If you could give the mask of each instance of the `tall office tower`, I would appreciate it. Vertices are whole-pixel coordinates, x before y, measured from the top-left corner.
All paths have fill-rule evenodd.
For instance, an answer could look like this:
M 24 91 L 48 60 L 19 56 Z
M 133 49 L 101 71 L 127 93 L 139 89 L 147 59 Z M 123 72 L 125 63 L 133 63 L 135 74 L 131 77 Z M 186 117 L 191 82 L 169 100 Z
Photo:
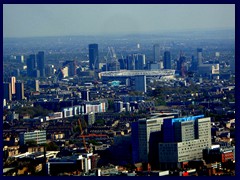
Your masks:
M 135 81 L 135 91 L 137 91 L 144 92 L 144 94 L 147 90 L 146 83 L 146 76 L 144 75 L 138 75 L 134 77 Z
M 203 52 L 202 48 L 197 48 L 197 56 L 198 66 L 199 66 L 203 63 L 202 50 Z
M 16 100 L 23 100 L 24 98 L 24 83 L 20 82 L 16 82 L 15 86 L 16 84 Z
M 200 115 L 198 116 L 193 116 L 180 118 L 166 119 L 163 121 L 162 132 L 163 136 L 163 140 L 158 145 L 159 159 L 160 169 L 162 170 L 172 168 L 182 168 L 184 163 L 193 160 L 198 160 L 202 159 L 203 155 L 202 150 L 211 146 L 211 117 L 204 118 L 204 115 Z
M 169 51 L 165 51 L 164 54 L 164 62 L 163 63 L 164 69 L 171 69 L 171 56 Z
M 135 69 L 138 70 L 143 70 L 145 66 L 146 62 L 145 58 L 145 54 L 136 54 L 135 56 L 134 54 L 135 60 Z
M 27 61 L 27 75 L 31 77 L 33 76 L 33 73 L 36 68 L 36 58 L 35 54 L 31 54 L 28 58 Z
M 37 68 L 40 72 L 40 77 L 45 77 L 45 63 L 44 52 L 43 51 L 39 51 L 37 55 Z
M 63 67 L 66 66 L 68 67 L 68 76 L 71 77 L 75 76 L 76 74 L 76 62 L 74 61 L 66 61 L 63 63 Z
M 12 99 L 11 84 L 11 83 L 4 82 L 3 85 L 4 95 L 4 99 L 8 100 L 6 101 L 11 101 Z
M 89 66 L 90 70 L 98 70 L 99 68 L 99 59 L 98 48 L 98 44 L 89 44 Z
M 154 44 L 153 47 L 153 53 L 154 59 L 154 63 L 156 63 L 160 61 L 160 45 L 158 44 Z
M 181 76 L 185 76 L 186 72 L 185 66 L 186 58 L 186 57 L 181 54 L 179 59 L 177 63 L 177 70 Z
M 128 55 L 127 58 L 126 62 L 127 60 L 127 70 L 135 70 L 135 59 L 134 55 Z
M 136 122 L 134 122 L 131 124 L 132 134 L 132 153 L 133 163 L 142 162 L 149 162 L 149 142 L 150 138 L 154 132 L 160 132 L 161 130 L 161 125 L 163 121 L 163 118 L 157 118 L 153 119 L 140 119 Z
M 193 54 L 192 57 L 192 63 L 191 70 L 195 72 L 198 70 L 198 61 L 197 60 L 194 56 Z
M 9 78 L 9 82 L 11 83 L 11 93 L 14 94 L 15 94 L 16 90 L 15 85 L 16 81 L 16 77 L 13 76 Z

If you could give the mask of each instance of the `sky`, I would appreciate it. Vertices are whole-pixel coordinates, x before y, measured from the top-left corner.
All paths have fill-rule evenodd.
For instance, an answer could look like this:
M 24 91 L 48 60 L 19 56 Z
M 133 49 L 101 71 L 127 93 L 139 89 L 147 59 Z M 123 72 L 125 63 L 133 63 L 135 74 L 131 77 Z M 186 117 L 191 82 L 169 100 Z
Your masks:
M 80 35 L 95 35 L 124 34 L 157 33 L 172 31 L 199 30 L 230 29 L 235 29 L 235 4 L 124 4 L 60 4 L 3 4 L 3 37 L 28 37 L 51 36 Z

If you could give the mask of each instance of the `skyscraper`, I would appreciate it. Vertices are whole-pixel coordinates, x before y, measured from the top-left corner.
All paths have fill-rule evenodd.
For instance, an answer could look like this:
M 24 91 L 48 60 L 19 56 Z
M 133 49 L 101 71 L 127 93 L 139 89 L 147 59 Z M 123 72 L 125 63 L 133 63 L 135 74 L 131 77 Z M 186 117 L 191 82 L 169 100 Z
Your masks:
M 144 92 L 144 94 L 147 90 L 146 85 L 146 76 L 144 75 L 139 75 L 134 77 L 135 79 L 135 91 L 137 91 Z
M 24 84 L 21 82 L 16 82 L 16 100 L 23 100 L 24 98 Z
M 164 62 L 163 63 L 164 69 L 171 69 L 171 59 L 170 52 L 169 51 L 165 51 L 164 54 Z
M 134 56 L 136 55 L 128 55 L 127 58 L 126 62 L 127 60 L 127 70 L 135 70 L 135 57 Z
M 158 63 L 156 62 L 160 61 L 160 45 L 158 44 L 154 44 L 153 47 L 153 53 L 154 59 L 154 63 Z
M 99 61 L 98 48 L 98 44 L 89 44 L 89 66 L 90 70 L 98 70 L 99 68 Z
M 145 66 L 145 54 L 137 54 L 133 57 L 135 57 L 135 69 L 138 70 L 143 70 Z
M 43 51 L 39 51 L 37 55 L 37 68 L 40 72 L 40 77 L 45 77 L 45 63 L 44 52 Z
M 36 68 L 36 58 L 35 54 L 31 54 L 28 58 L 27 61 L 27 74 L 29 77 L 33 76 L 33 73 Z
M 198 66 L 200 66 L 203 62 L 202 61 L 203 59 L 202 54 L 202 50 L 203 52 L 202 48 L 197 48 L 197 56 Z
M 9 82 L 11 83 L 11 93 L 14 94 L 15 94 L 16 91 L 15 86 L 16 81 L 16 77 L 13 76 L 9 78 Z
M 3 84 L 4 98 L 5 99 L 9 101 L 13 100 L 12 99 L 11 84 L 11 83 L 4 82 Z
M 193 54 L 192 57 L 192 63 L 191 70 L 195 72 L 198 70 L 198 61 L 197 60 L 194 56 Z
M 186 72 L 185 67 L 186 57 L 185 56 L 181 54 L 179 59 L 177 63 L 177 70 L 181 76 L 185 76 Z

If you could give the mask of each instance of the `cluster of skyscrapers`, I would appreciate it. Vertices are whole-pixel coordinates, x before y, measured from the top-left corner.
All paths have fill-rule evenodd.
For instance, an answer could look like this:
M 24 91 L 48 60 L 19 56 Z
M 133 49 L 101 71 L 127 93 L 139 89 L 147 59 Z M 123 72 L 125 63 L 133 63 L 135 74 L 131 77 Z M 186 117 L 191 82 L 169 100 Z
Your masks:
M 27 60 L 27 75 L 31 77 L 45 77 L 45 62 L 44 53 L 45 52 L 41 51 L 40 52 L 39 51 L 37 55 L 33 54 L 29 55 L 28 59 Z
M 19 81 L 16 81 L 16 77 L 12 76 L 14 77 L 10 77 L 8 82 L 5 82 L 3 83 L 4 97 L 5 100 L 10 101 L 13 99 L 20 100 L 24 99 L 24 83 Z

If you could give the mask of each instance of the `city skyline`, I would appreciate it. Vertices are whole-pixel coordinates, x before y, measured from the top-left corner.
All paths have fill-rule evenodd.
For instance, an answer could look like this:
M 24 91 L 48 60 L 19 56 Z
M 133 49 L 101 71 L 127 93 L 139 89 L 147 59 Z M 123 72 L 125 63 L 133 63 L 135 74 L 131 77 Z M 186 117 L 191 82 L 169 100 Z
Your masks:
M 74 5 L 66 4 L 3 4 L 3 37 L 29 37 L 54 36 L 77 35 L 103 35 L 126 34 L 132 33 L 136 34 L 147 33 L 161 33 L 171 31 L 202 30 L 235 29 L 235 4 L 153 4 L 97 4 L 99 5 L 82 4 Z

